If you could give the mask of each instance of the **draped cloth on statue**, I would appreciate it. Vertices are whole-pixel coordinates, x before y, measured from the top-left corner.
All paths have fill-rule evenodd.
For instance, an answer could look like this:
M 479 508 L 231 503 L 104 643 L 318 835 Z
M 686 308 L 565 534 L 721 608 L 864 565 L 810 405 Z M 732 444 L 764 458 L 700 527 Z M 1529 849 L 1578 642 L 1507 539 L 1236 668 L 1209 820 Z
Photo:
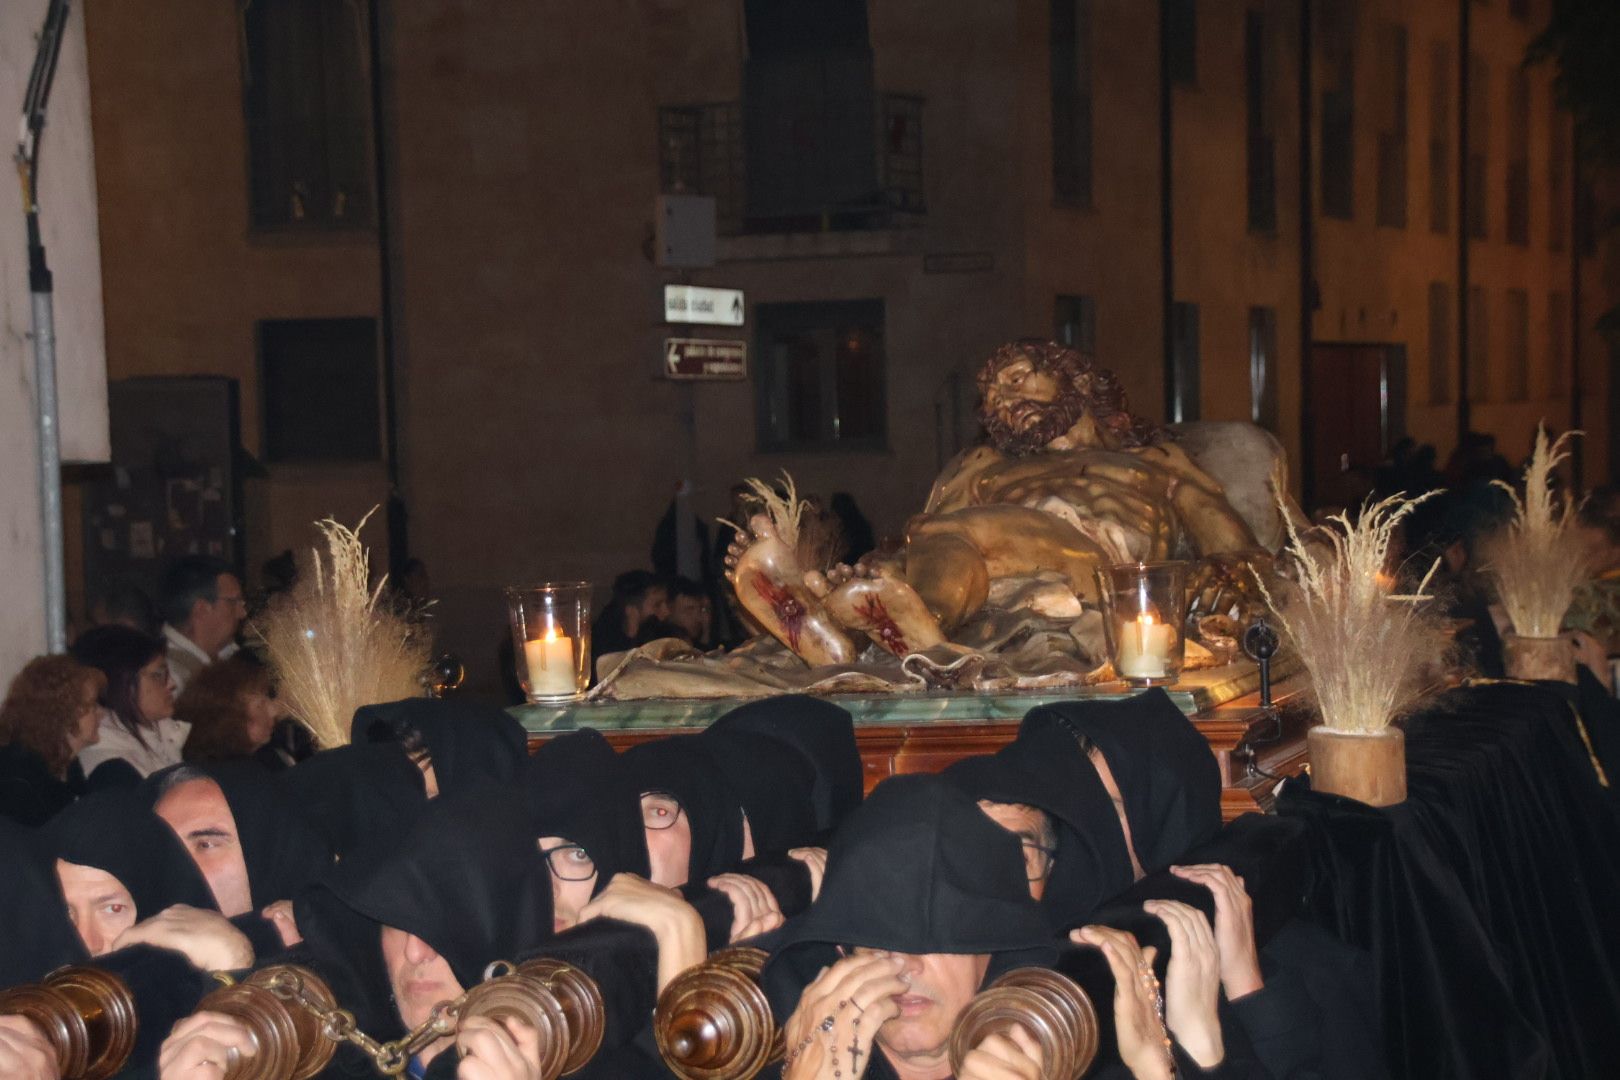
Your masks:
M 1278 813 L 1305 820 L 1311 828 L 1314 880 L 1308 895 L 1315 917 L 1373 955 L 1378 971 L 1390 1067 L 1396 1078 L 1620 1077 L 1620 921 L 1612 908 L 1620 890 L 1620 824 L 1565 694 L 1540 686 L 1497 683 L 1455 689 L 1440 696 L 1407 724 L 1408 801 L 1382 809 L 1309 790 L 1307 781 L 1289 781 L 1278 798 Z

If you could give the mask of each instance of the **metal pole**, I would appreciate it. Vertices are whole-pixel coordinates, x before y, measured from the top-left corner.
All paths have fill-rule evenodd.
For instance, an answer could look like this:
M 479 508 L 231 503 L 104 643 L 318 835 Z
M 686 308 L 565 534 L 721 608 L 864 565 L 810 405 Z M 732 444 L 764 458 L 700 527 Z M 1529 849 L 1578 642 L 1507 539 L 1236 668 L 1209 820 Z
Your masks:
M 1471 22 L 1470 8 L 1473 0 L 1459 0 L 1458 92 L 1458 158 L 1457 167 L 1458 189 L 1457 216 L 1457 382 L 1456 427 L 1459 448 L 1471 429 L 1470 381 L 1475 378 L 1485 379 L 1487 372 L 1472 373 L 1470 369 L 1470 242 L 1468 217 L 1478 193 L 1471 190 L 1469 170 L 1472 74 L 1470 70 Z

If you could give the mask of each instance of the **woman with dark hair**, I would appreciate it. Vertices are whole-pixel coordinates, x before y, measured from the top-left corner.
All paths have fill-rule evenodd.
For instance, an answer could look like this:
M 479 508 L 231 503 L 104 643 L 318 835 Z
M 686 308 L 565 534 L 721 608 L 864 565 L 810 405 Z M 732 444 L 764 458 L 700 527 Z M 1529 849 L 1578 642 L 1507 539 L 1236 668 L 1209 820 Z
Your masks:
M 175 719 L 191 725 L 183 750 L 184 759 L 192 764 L 252 758 L 271 769 L 286 768 L 286 763 L 269 746 L 278 717 L 268 669 L 241 653 L 204 668 L 185 688 L 174 706 Z
M 135 780 L 180 762 L 190 725 L 174 718 L 174 684 L 169 671 L 164 640 L 127 627 L 114 625 L 93 628 L 79 637 L 71 647 L 71 654 L 82 663 L 99 670 L 107 678 L 101 701 L 106 710 L 100 721 L 98 744 L 81 754 L 81 762 L 94 787 L 110 778 L 93 776 L 99 766 L 118 760 L 127 764 L 114 769 Z
M 102 674 L 66 655 L 35 657 L 12 681 L 0 710 L 0 814 L 26 826 L 39 826 L 84 793 L 85 777 L 77 758 L 81 750 L 97 741 L 101 707 L 99 698 L 106 681 Z

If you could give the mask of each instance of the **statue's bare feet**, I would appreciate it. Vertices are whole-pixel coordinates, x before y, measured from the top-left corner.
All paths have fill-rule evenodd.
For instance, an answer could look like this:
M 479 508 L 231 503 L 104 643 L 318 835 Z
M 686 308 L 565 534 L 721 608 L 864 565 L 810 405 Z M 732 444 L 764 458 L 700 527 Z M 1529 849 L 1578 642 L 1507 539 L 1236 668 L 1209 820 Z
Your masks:
M 748 534 L 740 534 L 728 549 L 726 561 L 728 577 L 746 611 L 779 640 L 812 666 L 852 663 L 856 656 L 854 645 L 830 617 L 818 595 L 806 583 L 806 576 L 792 548 L 780 538 L 767 514 L 757 514 L 747 522 Z
M 827 579 L 836 586 L 826 598 L 826 609 L 838 623 L 849 629 L 863 632 L 886 651 L 900 657 L 926 650 L 946 641 L 939 625 L 915 590 L 900 577 L 885 572 L 884 568 L 862 564 L 855 567 L 841 565 L 828 572 Z

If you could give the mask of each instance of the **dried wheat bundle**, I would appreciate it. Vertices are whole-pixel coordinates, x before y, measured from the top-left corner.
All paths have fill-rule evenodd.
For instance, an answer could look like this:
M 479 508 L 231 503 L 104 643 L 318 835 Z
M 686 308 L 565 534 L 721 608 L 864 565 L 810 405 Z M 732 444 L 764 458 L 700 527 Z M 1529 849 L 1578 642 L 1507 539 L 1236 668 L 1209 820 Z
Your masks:
M 373 588 L 369 581 L 369 554 L 358 535 L 375 511 L 375 506 L 352 530 L 329 518 L 316 523 L 327 550 L 324 559 L 319 546 L 312 547 L 313 572 L 301 575 L 291 591 L 274 603 L 252 628 L 262 642 L 282 698 L 323 749 L 348 743 L 352 716 L 358 707 L 422 694 L 421 675 L 428 662 L 431 644 L 420 630 L 401 616 L 384 594 L 386 575 Z
M 789 547 L 797 547 L 800 537 L 802 518 L 809 503 L 799 498 L 795 481 L 784 469 L 781 474 L 781 490 L 758 478 L 748 478 L 743 481 L 753 492 L 752 500 L 759 504 L 761 512 L 768 517 L 777 536 Z M 722 518 L 717 520 L 746 535 L 750 530 L 743 525 Z
M 1426 591 L 1439 564 L 1437 559 L 1412 595 L 1394 594 L 1392 577 L 1384 573 L 1391 543 L 1402 520 L 1430 495 L 1408 500 L 1401 496 L 1365 503 L 1355 521 L 1342 514 L 1329 519 L 1328 527 L 1307 542 L 1284 510 L 1289 540 L 1285 550 L 1297 565 L 1299 579 L 1279 601 L 1259 574 L 1255 575 L 1287 638 L 1311 676 L 1325 726 L 1335 731 L 1372 734 L 1382 731 L 1418 693 L 1420 672 L 1439 656 L 1440 644 L 1427 616 Z
M 1578 507 L 1574 499 L 1561 499 L 1551 486 L 1555 468 L 1569 456 L 1567 442 L 1580 432 L 1567 432 L 1549 444 L 1544 423 L 1538 431 L 1531 459 L 1525 470 L 1523 496 L 1511 484 L 1495 481 L 1514 500 L 1515 516 L 1484 543 L 1485 563 L 1517 635 L 1532 638 L 1557 638 L 1577 588 L 1591 576 L 1590 552 L 1574 526 Z

